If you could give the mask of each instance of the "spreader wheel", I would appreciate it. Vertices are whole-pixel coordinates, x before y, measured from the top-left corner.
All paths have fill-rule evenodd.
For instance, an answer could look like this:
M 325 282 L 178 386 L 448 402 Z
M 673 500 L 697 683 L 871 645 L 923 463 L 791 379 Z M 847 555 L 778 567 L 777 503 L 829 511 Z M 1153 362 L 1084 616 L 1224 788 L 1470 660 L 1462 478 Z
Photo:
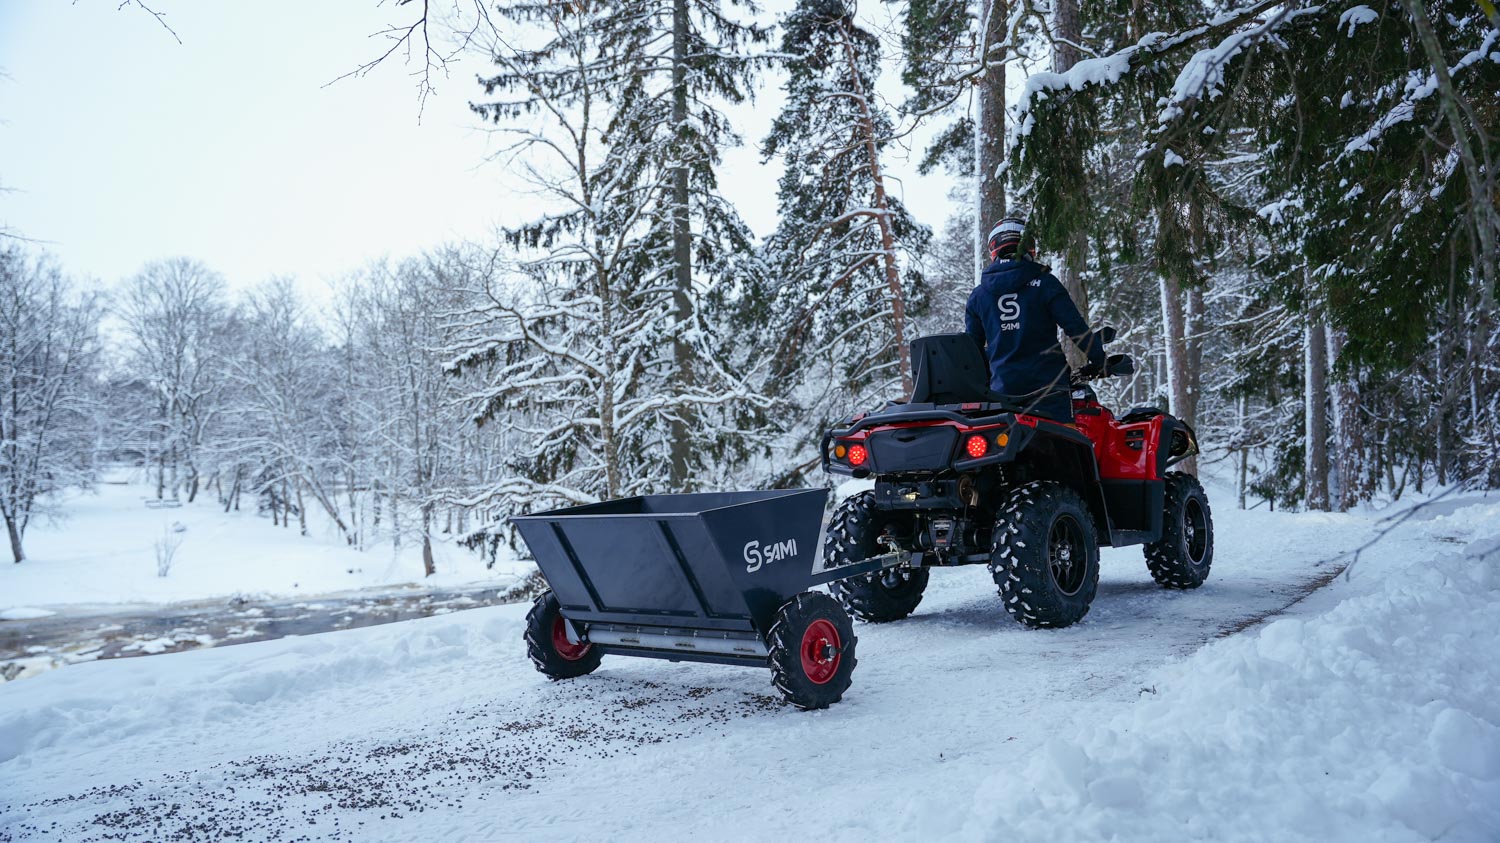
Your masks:
M 773 682 L 789 702 L 801 709 L 822 709 L 839 700 L 850 685 L 856 661 L 855 654 L 856 639 L 850 617 L 835 600 L 822 592 L 802 592 L 779 609 L 769 635 L 769 656 L 773 674 Z
M 568 623 L 561 613 L 559 601 L 550 589 L 537 596 L 528 614 L 525 635 L 528 655 L 538 671 L 553 679 L 573 678 L 591 673 L 600 666 L 602 655 L 590 643 L 570 641 Z

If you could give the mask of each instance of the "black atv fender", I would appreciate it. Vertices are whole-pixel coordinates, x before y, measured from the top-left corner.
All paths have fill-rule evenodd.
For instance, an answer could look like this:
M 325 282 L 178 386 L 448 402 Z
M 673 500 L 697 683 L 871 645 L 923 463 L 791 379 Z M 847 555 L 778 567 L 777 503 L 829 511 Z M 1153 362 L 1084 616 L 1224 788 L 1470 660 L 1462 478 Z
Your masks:
M 1159 477 L 1166 478 L 1169 469 L 1184 460 L 1200 453 L 1196 432 L 1191 426 L 1174 416 L 1164 413 L 1161 431 L 1161 439 L 1157 451 L 1157 472 Z
M 1112 525 L 1098 472 L 1092 442 L 1080 432 L 1070 427 L 1042 420 L 1036 425 L 1035 434 L 1017 456 L 1014 462 L 1029 464 L 1034 478 L 1055 480 L 1063 483 L 1078 493 L 1088 506 L 1095 523 L 1095 531 L 1101 545 L 1111 545 Z

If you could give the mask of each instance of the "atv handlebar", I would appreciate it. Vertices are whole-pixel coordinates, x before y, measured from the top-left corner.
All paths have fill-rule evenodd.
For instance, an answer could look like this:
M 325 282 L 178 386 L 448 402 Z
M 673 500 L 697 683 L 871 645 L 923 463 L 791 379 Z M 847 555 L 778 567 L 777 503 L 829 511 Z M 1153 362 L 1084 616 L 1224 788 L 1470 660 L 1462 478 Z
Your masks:
M 1100 369 L 1088 367 L 1070 370 L 1071 381 L 1075 384 L 1082 384 L 1107 377 L 1127 376 L 1135 372 L 1134 360 L 1125 354 L 1112 354 L 1107 356 L 1106 361 Z M 1107 345 L 1117 338 L 1119 332 L 1112 326 L 1105 325 L 1093 331 L 1094 338 L 1102 345 Z

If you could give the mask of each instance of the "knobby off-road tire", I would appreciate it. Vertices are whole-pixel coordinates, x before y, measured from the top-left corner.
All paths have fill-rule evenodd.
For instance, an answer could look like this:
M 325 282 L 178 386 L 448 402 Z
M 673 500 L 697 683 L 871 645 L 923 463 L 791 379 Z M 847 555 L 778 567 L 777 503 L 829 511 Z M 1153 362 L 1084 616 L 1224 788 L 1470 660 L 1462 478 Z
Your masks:
M 1011 489 L 999 508 L 994 533 L 995 546 L 989 567 L 1007 612 L 1020 622 L 1031 628 L 1062 628 L 1077 622 L 1086 615 L 1097 590 L 1099 571 L 1099 551 L 1092 517 L 1084 501 L 1070 488 L 1053 481 L 1036 481 Z
M 921 602 L 929 576 L 927 568 L 902 568 L 836 581 L 830 584 L 830 591 L 850 615 L 869 622 L 885 622 L 899 620 L 909 616 Z M 830 523 L 823 549 L 825 568 L 856 563 L 884 552 L 877 540 L 885 525 L 877 506 L 874 492 L 868 491 L 847 499 L 838 506 Z
M 856 664 L 855 651 L 857 641 L 850 618 L 835 600 L 822 592 L 801 592 L 779 609 L 768 636 L 769 656 L 774 684 L 789 703 L 803 710 L 822 709 L 840 700 L 852 681 L 852 673 Z
M 560 605 L 554 593 L 549 589 L 537 596 L 527 616 L 525 635 L 528 656 L 538 671 L 555 680 L 583 676 L 598 669 L 603 655 L 592 644 L 570 642 L 567 638 L 566 622 L 560 612 Z
M 1165 479 L 1163 530 L 1160 540 L 1145 546 L 1145 558 L 1152 577 L 1161 586 L 1173 589 L 1191 589 L 1199 587 L 1208 578 L 1213 556 L 1213 528 L 1209 502 L 1202 487 L 1194 476 L 1180 472 L 1170 472 Z

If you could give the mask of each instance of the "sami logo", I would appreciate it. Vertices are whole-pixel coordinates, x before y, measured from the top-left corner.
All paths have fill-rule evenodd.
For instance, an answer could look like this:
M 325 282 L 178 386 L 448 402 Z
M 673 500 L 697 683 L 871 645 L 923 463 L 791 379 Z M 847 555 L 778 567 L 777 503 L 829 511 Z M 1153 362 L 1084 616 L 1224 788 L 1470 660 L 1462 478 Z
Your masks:
M 1004 321 L 1000 330 L 1018 330 L 1020 326 L 1018 321 L 1021 314 L 1019 295 L 1015 293 L 1010 293 L 999 296 L 998 303 L 999 318 Z
M 743 554 L 747 567 L 747 572 L 753 573 L 759 570 L 764 564 L 768 564 L 797 555 L 797 547 L 795 539 L 790 539 L 782 542 L 769 543 L 762 548 L 760 541 L 750 541 L 744 546 Z

